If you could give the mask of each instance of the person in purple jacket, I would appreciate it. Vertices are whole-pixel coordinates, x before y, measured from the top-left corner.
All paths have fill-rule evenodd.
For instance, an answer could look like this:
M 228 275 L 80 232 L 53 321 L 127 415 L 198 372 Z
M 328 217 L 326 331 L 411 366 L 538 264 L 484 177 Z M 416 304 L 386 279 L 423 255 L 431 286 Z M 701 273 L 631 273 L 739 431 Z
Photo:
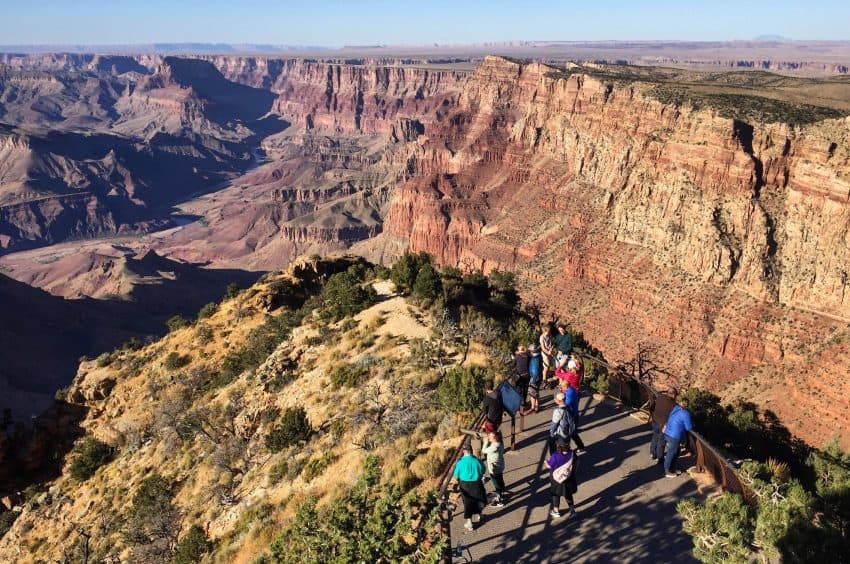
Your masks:
M 693 430 L 693 425 L 691 415 L 687 408 L 688 406 L 688 401 L 686 397 L 682 397 L 670 412 L 666 423 L 662 429 L 666 444 L 666 453 L 664 459 L 664 468 L 666 477 L 670 478 L 674 478 L 682 473 L 673 466 L 678 455 L 679 447 L 687 432 Z

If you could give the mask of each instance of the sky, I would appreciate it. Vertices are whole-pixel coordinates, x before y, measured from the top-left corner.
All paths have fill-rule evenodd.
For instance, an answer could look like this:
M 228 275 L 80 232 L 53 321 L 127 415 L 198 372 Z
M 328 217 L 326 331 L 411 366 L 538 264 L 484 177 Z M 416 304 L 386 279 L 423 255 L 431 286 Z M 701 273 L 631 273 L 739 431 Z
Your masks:
M 719 40 L 750 39 L 763 35 L 778 35 L 793 39 L 850 39 L 850 0 L 776 0 L 772 1 L 690 0 L 453 0 L 302 0 L 0 0 L 0 44 L 96 45 L 173 42 L 262 43 L 278 45 L 311 45 L 335 47 L 346 45 L 406 45 L 475 43 L 523 40 Z

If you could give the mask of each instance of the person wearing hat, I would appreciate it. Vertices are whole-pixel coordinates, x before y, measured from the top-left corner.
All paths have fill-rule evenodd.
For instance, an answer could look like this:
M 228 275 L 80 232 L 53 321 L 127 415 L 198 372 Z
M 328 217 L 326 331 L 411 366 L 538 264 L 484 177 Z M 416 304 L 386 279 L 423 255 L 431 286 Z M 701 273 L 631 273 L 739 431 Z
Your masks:
M 469 444 L 465 444 L 462 449 L 463 455 L 456 463 L 453 473 L 453 479 L 457 481 L 458 486 L 463 502 L 464 507 L 465 529 L 470 530 L 474 528 L 473 522 L 480 522 L 482 508 L 487 505 L 487 496 L 482 479 L 485 473 L 484 463 L 473 455 L 472 448 Z
M 539 406 L 539 395 L 540 389 L 543 379 L 543 359 L 539 347 L 533 343 L 528 346 L 528 351 L 530 355 L 529 362 L 529 384 L 528 393 L 530 400 L 530 407 L 522 414 L 537 413 Z

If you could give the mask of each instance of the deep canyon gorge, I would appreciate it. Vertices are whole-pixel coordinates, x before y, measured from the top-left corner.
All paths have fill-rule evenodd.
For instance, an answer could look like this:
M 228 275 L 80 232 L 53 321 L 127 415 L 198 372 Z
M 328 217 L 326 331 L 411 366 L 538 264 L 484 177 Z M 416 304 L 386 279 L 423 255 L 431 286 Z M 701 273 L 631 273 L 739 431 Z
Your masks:
M 433 62 L 414 64 L 224 56 L 189 58 L 157 56 L 31 55 L 5 58 L 0 70 L 0 304 L 3 308 L 3 357 L 21 349 L 6 333 L 39 338 L 39 349 L 59 346 L 67 332 L 42 330 L 41 318 L 59 326 L 74 318 L 78 331 L 109 315 L 102 308 L 147 303 L 138 293 L 155 285 L 171 289 L 156 313 L 196 288 L 221 293 L 229 278 L 283 268 L 297 256 L 349 252 L 389 263 L 407 249 L 431 253 L 441 266 L 516 272 L 523 301 L 572 324 L 612 362 L 627 362 L 645 345 L 665 372 L 658 386 L 698 384 L 730 400 L 744 398 L 774 412 L 795 433 L 816 446 L 837 434 L 850 446 L 848 365 L 850 357 L 850 84 L 845 78 L 798 78 L 763 73 L 712 72 L 593 64 L 556 66 L 489 56 L 471 70 Z M 15 363 L 0 370 L 2 397 L 51 396 L 63 378 L 36 378 Z M 144 323 L 108 331 L 116 338 L 154 331 Z M 210 299 L 205 296 L 190 303 L 196 309 Z M 12 308 L 23 301 L 44 307 Z

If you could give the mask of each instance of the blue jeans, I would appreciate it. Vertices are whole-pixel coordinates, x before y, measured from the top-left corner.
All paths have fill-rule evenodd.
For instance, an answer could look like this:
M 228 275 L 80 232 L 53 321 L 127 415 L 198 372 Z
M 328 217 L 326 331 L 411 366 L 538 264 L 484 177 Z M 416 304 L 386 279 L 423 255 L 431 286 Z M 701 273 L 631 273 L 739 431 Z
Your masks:
M 678 456 L 679 447 L 680 443 L 680 439 L 671 437 L 665 434 L 664 437 L 666 444 L 667 451 L 664 460 L 664 469 L 666 473 L 672 471 L 674 462 Z
M 650 448 L 650 454 L 660 462 L 664 457 L 664 436 L 661 430 L 661 425 L 654 421 L 651 422 L 652 432 L 652 436 Z

